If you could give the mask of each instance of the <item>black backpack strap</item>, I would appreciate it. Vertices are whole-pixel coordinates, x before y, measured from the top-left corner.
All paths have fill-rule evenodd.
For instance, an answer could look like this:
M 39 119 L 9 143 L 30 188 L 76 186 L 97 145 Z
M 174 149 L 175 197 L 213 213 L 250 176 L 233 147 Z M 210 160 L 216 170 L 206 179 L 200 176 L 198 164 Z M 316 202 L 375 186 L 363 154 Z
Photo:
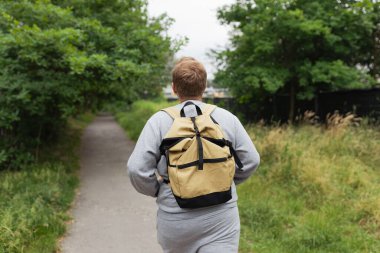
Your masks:
M 197 124 L 196 126 L 196 122 L 195 117 L 191 117 L 192 122 L 193 122 L 195 133 L 196 138 L 198 146 L 198 170 L 203 170 L 204 157 L 203 156 L 203 146 L 200 133 Z
M 227 146 L 229 147 L 231 155 L 234 157 L 235 162 L 239 169 L 242 169 L 243 167 L 243 165 L 236 152 L 235 149 L 234 149 L 231 141 L 224 139 L 216 139 L 208 137 L 202 137 L 213 143 L 217 145 L 222 147 Z
M 230 141 L 226 140 L 224 141 L 228 142 L 227 145 L 229 147 L 231 155 L 232 154 L 233 155 L 235 162 L 239 169 L 242 169 L 243 167 L 243 165 L 235 150 L 232 146 L 232 143 Z

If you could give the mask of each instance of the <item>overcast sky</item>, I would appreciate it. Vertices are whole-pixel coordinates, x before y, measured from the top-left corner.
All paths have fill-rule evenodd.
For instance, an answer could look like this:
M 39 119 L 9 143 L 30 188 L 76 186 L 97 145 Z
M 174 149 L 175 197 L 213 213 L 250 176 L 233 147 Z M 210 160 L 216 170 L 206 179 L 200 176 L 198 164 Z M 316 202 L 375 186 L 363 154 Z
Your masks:
M 215 70 L 212 64 L 212 59 L 208 58 L 206 54 L 211 49 L 215 49 L 219 47 L 224 46 L 228 43 L 228 27 L 220 25 L 220 24 L 216 17 L 216 10 L 223 5 L 228 5 L 234 3 L 234 0 L 152 0 L 148 0 L 148 10 L 150 16 L 157 16 L 163 13 L 167 13 L 171 17 L 176 20 L 169 31 L 170 37 L 182 36 L 186 36 L 189 40 L 188 44 L 181 49 L 176 55 L 177 57 L 186 56 L 191 56 L 202 62 L 205 66 L 208 72 L 209 77 L 212 78 Z

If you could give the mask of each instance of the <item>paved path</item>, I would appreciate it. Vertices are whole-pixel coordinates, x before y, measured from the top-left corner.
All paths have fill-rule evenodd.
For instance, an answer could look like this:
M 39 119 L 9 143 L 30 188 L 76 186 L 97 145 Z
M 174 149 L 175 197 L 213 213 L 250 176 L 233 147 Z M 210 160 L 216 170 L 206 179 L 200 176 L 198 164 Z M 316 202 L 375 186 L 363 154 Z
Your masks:
M 131 185 L 126 172 L 126 163 L 135 144 L 126 138 L 122 128 L 118 126 L 112 116 L 99 116 L 88 127 L 82 136 L 81 157 L 80 182 L 79 192 L 73 210 L 74 222 L 69 228 L 68 232 L 61 245 L 62 253 L 140 253 L 151 253 L 162 252 L 156 238 L 156 206 L 155 199 L 138 194 Z

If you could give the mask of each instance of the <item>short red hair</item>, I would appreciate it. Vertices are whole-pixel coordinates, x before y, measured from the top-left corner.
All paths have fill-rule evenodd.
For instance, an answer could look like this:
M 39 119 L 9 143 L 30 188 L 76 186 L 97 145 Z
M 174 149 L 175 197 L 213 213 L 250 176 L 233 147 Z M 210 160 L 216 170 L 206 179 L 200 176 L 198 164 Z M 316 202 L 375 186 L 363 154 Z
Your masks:
M 172 74 L 172 80 L 176 88 L 177 95 L 180 97 L 187 97 L 191 98 L 196 97 L 201 97 L 206 87 L 207 81 L 207 73 L 203 64 L 191 57 L 182 57 L 176 64 L 173 69 Z

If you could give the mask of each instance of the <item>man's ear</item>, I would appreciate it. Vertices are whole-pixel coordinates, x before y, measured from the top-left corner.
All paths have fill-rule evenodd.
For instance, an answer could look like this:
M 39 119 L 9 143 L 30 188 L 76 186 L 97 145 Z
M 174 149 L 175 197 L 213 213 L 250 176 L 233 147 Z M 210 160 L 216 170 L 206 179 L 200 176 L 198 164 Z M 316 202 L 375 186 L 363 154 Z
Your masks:
M 172 81 L 172 90 L 175 95 L 177 95 L 176 87 L 174 83 Z

